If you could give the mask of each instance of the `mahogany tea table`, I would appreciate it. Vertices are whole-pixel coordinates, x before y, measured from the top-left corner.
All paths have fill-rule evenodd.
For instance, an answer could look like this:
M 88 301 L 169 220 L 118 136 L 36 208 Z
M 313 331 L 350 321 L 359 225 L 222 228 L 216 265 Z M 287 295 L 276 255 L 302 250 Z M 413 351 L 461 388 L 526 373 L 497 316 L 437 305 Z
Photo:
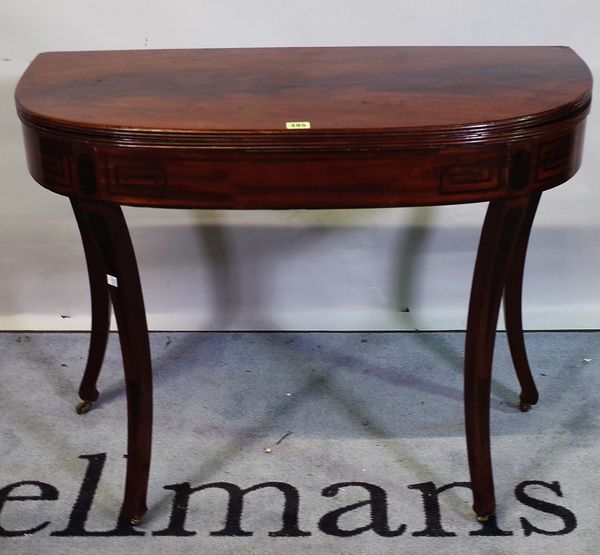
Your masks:
M 81 385 L 78 412 L 86 412 L 99 395 L 96 386 L 108 338 L 111 299 L 117 321 L 124 365 L 128 410 L 128 452 L 125 491 L 119 521 L 124 526 L 137 525 L 145 511 L 151 448 L 152 406 L 151 362 L 144 305 L 136 261 L 121 205 L 213 209 L 300 209 L 394 207 L 489 202 L 475 264 L 466 332 L 464 387 L 467 448 L 475 513 L 484 522 L 495 512 L 489 425 L 491 367 L 499 306 L 504 295 L 508 341 L 521 388 L 520 407 L 525 412 L 539 399 L 527 360 L 521 321 L 522 278 L 529 235 L 541 192 L 566 182 L 580 167 L 586 115 L 590 109 L 592 80 L 586 64 L 567 47 L 349 47 L 345 48 L 298 48 L 53 52 L 40 54 L 27 69 L 16 88 L 16 105 L 23 127 L 29 171 L 39 184 L 70 199 L 82 237 L 91 285 L 92 329 L 88 361 Z

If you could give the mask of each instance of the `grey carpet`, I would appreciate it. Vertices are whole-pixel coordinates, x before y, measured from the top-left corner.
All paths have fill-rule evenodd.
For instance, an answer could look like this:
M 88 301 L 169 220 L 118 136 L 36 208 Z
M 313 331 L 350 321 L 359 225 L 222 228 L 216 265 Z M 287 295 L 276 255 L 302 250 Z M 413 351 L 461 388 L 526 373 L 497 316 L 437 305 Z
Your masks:
M 483 528 L 472 519 L 470 491 L 458 485 L 436 496 L 434 489 L 468 480 L 462 409 L 462 333 L 152 333 L 151 340 L 155 380 L 155 428 L 148 514 L 138 530 L 144 535 L 125 537 L 113 532 L 123 487 L 126 417 L 118 339 L 113 334 L 99 385 L 101 398 L 89 414 L 78 417 L 73 409 L 87 349 L 87 333 L 0 333 L 0 412 L 0 552 L 5 553 L 131 553 L 294 553 L 310 550 L 316 553 L 485 553 L 572 554 L 598 553 L 600 513 L 597 467 L 600 451 L 600 333 L 528 333 L 530 359 L 540 391 L 541 403 L 526 415 L 517 411 L 518 391 L 504 335 L 499 333 L 494 368 L 492 411 L 493 452 L 498 510 L 497 529 Z M 298 524 L 282 521 L 284 494 L 272 486 L 244 494 L 242 520 L 236 524 L 224 488 L 213 487 L 191 494 L 187 508 L 181 503 L 186 481 L 191 488 L 225 481 L 242 489 L 277 481 L 290 499 L 299 495 Z M 89 514 L 68 522 L 87 470 L 86 492 L 100 478 Z M 284 532 L 296 531 L 296 536 L 278 537 L 283 525 Z M 176 491 L 180 501 L 172 514 Z M 224 528 L 230 535 L 214 535 Z

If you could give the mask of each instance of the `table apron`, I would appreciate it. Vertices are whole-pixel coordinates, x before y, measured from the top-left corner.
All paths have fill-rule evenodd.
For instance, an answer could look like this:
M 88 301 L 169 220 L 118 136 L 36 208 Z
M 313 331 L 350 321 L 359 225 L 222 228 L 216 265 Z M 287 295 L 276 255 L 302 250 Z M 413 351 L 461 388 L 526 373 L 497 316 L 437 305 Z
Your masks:
M 577 172 L 581 162 L 585 121 L 581 121 L 572 126 L 532 139 L 495 144 L 392 149 L 345 150 L 251 151 L 240 149 L 204 149 L 200 147 L 131 146 L 70 139 L 23 126 L 29 170 L 39 184 L 57 193 L 84 200 L 96 200 L 118 204 L 160 207 L 246 209 L 389 207 L 447 204 L 487 201 L 539 192 L 561 184 Z

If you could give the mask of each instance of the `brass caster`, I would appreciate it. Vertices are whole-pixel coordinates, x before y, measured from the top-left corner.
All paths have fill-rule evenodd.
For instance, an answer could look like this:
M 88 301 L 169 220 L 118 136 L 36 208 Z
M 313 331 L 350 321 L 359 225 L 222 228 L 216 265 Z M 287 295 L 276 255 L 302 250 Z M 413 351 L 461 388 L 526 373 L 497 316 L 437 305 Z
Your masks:
M 77 405 L 75 409 L 77 413 L 77 414 L 81 415 L 85 414 L 91 410 L 93 403 L 90 401 L 82 401 Z
M 524 403 L 520 403 L 519 406 L 520 411 L 523 412 L 528 412 L 532 407 L 532 405 L 530 404 Z
M 491 514 L 481 515 L 476 515 L 476 518 L 477 522 L 484 523 L 488 522 L 493 513 L 489 513 Z
M 133 516 L 130 521 L 130 525 L 134 526 L 138 526 L 141 522 L 141 518 L 136 516 Z

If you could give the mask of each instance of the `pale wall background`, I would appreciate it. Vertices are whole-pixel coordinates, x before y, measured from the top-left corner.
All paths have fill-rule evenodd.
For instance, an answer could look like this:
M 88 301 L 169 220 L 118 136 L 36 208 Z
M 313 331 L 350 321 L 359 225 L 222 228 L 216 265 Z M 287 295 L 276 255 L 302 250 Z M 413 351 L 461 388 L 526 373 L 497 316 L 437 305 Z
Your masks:
M 596 75 L 600 65 L 600 3 L 596 0 L 493 1 L 473 0 L 265 0 L 173 1 L 0 0 L 0 228 L 0 329 L 86 329 L 89 325 L 89 300 L 83 254 L 68 201 L 35 185 L 26 170 L 19 123 L 12 104 L 16 81 L 37 52 L 51 50 L 204 47 L 379 45 L 535 45 L 568 45 L 577 50 Z M 485 207 L 479 204 L 451 207 L 356 211 L 231 212 L 125 209 L 138 257 L 151 329 L 463 329 L 476 246 Z M 544 194 L 530 245 L 525 288 L 525 324 L 528 329 L 600 328 L 600 247 L 598 242 L 600 198 L 600 110 L 596 105 L 589 119 L 583 169 L 570 183 Z

